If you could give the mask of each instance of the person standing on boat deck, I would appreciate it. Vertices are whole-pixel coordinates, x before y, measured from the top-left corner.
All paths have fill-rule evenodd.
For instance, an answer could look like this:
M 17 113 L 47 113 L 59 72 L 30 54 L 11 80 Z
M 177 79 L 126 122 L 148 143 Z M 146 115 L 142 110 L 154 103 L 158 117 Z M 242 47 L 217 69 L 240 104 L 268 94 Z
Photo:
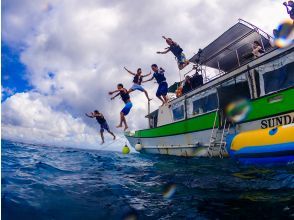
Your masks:
M 196 89 L 198 87 L 203 85 L 203 77 L 196 69 L 196 71 L 191 80 L 192 82 L 193 88 Z
M 104 134 L 104 129 L 110 134 L 113 136 L 113 140 L 115 140 L 116 137 L 113 132 L 110 131 L 108 124 L 102 113 L 101 114 L 98 110 L 94 110 L 94 112 L 89 113 L 91 114 L 85 113 L 85 114 L 87 117 L 92 118 L 96 118 L 97 121 L 100 125 L 100 133 L 102 141 L 101 144 L 105 143 L 104 142 L 104 137 L 103 132 Z
M 137 73 L 134 73 L 129 70 L 125 67 L 124 68 L 126 71 L 134 76 L 133 83 L 134 83 L 132 87 L 130 88 L 128 92 L 130 93 L 136 90 L 138 90 L 145 93 L 146 96 L 148 100 L 149 101 L 153 100 L 149 98 L 148 93 L 142 86 L 141 84 L 143 80 L 143 78 L 148 76 L 151 75 L 151 72 L 145 75 L 142 75 L 142 71 L 141 68 L 139 68 L 137 69 Z
M 157 97 L 162 101 L 163 105 L 168 102 L 167 95 L 168 89 L 168 85 L 165 78 L 164 73 L 165 71 L 160 67 L 159 69 L 158 66 L 156 64 L 152 64 L 151 67 L 153 71 L 154 72 L 152 77 L 149 79 L 145 81 L 143 81 L 143 83 L 146 82 L 153 80 L 155 78 L 158 84 L 159 84 L 156 94 Z
M 289 3 L 285 2 L 283 4 L 286 8 L 287 12 L 290 16 L 290 17 L 293 21 L 294 24 L 294 2 L 293 1 L 289 1 L 287 2 Z M 291 7 L 291 9 L 288 8 Z
M 185 94 L 194 89 L 194 86 L 191 78 L 188 74 L 185 78 L 184 86 L 183 87 L 183 92 L 181 93 Z
M 120 122 L 118 126 L 115 127 L 119 128 L 122 127 L 123 123 L 125 125 L 124 130 L 125 132 L 128 128 L 128 126 L 125 117 L 130 111 L 132 107 L 132 101 L 131 103 L 129 92 L 123 86 L 123 84 L 119 83 L 117 86 L 117 90 L 115 90 L 111 92 L 109 92 L 109 95 L 111 95 L 114 93 L 118 93 L 113 97 L 111 97 L 111 100 L 115 99 L 116 97 L 120 95 L 121 97 L 121 98 L 125 104 L 124 108 L 121 110 L 120 115 Z
M 264 52 L 259 42 L 258 41 L 254 41 L 253 46 L 252 54 L 254 55 L 254 58 L 256 58 L 260 56 L 261 56 L 262 52 L 263 54 Z
M 166 43 L 170 46 L 168 47 L 167 47 L 165 51 L 161 52 L 159 51 L 156 53 L 161 54 L 165 54 L 169 52 L 170 51 L 174 54 L 177 60 L 178 66 L 181 71 L 185 66 L 187 66 L 189 64 L 189 60 L 187 60 L 184 53 L 183 54 L 183 49 L 175 42 L 170 38 L 167 38 L 164 36 L 161 37 L 166 40 Z

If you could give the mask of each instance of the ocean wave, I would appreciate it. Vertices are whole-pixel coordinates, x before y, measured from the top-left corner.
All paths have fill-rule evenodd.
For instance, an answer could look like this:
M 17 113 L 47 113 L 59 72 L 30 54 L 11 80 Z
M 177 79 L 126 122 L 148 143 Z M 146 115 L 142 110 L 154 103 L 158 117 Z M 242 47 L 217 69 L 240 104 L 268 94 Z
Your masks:
M 293 166 L 257 168 L 253 167 L 241 167 L 229 160 L 221 159 L 207 159 L 199 158 L 191 159 L 153 155 L 132 154 L 126 155 L 116 152 L 44 147 L 20 144 L 16 146 L 13 142 L 2 142 L 2 201 L 5 212 L 4 219 L 120 219 L 126 216 L 136 216 L 140 219 L 150 218 L 155 219 L 180 219 L 185 218 L 196 219 L 223 219 L 229 216 L 236 216 L 241 219 L 260 214 L 262 209 L 265 217 L 271 217 L 270 213 L 275 210 L 274 216 L 282 216 L 286 218 L 294 214 L 293 197 L 294 177 Z

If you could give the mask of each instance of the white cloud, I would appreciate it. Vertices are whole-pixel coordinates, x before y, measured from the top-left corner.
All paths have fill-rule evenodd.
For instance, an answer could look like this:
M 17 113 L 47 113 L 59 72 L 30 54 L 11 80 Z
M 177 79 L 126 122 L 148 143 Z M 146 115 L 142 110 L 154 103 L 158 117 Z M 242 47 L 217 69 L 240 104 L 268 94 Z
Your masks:
M 96 129 L 94 129 L 88 126 L 79 118 L 75 118 L 70 114 L 66 112 L 56 111 L 49 104 L 51 99 L 47 99 L 38 93 L 30 92 L 25 93 L 18 93 L 6 100 L 2 105 L 2 134 L 5 138 L 30 143 L 36 143 L 48 145 L 56 145 L 61 146 L 100 149 L 109 149 L 107 145 L 111 146 L 110 150 L 112 149 L 120 150 L 124 142 L 119 135 L 117 137 L 118 141 L 112 141 L 112 136 L 105 134 L 105 139 L 109 142 L 104 145 L 99 145 L 100 141 L 100 137 Z M 99 128 L 95 120 L 91 120 L 96 127 Z
M 15 93 L 15 89 L 10 89 L 12 88 L 3 87 L 1 84 L 1 99 L 3 100 L 4 97 L 13 95 Z
M 97 108 L 103 112 L 112 126 L 118 123 L 120 109 L 124 106 L 120 100 L 110 101 L 107 92 L 115 88 L 117 83 L 121 82 L 128 88 L 132 85 L 132 77 L 122 69 L 124 65 L 135 71 L 140 66 L 145 73 L 149 72 L 151 63 L 157 63 L 166 69 L 169 84 L 179 79 L 175 61 L 172 55 L 156 55 L 156 51 L 166 47 L 165 42 L 161 39 L 162 35 L 172 36 L 183 47 L 186 52 L 187 57 L 191 57 L 200 47 L 204 47 L 237 21 L 240 17 L 253 23 L 270 33 L 276 24 L 287 16 L 281 2 L 264 0 L 256 2 L 246 1 L 197 1 L 193 0 L 177 1 L 99 1 L 91 0 L 86 2 L 77 0 L 67 1 L 41 1 L 35 0 L 27 1 L 5 0 L 3 4 L 3 40 L 9 44 L 22 48 L 21 59 L 28 69 L 27 78 L 35 90 L 26 94 L 16 94 L 2 104 L 3 110 L 2 116 L 6 120 L 3 124 L 3 136 L 15 137 L 26 136 L 35 131 L 39 132 L 41 137 L 57 141 L 71 141 L 75 143 L 94 143 L 92 136 L 97 130 L 97 125 L 83 116 L 85 111 L 90 111 Z M 147 105 L 145 95 L 136 91 L 130 95 L 135 105 L 127 119 L 132 129 L 142 128 L 146 127 L 147 123 L 144 117 L 147 112 Z M 21 126 L 13 123 L 14 115 L 9 112 L 17 111 L 16 103 L 27 105 L 28 113 L 18 113 L 17 120 L 22 122 Z M 149 82 L 145 86 L 154 100 L 151 105 L 153 110 L 160 104 L 155 98 L 156 84 Z M 33 113 L 40 110 L 46 112 L 51 116 L 49 122 L 47 115 L 43 114 L 37 116 Z M 55 126 L 46 131 L 45 124 L 53 121 Z M 55 76 L 48 76 L 49 71 Z

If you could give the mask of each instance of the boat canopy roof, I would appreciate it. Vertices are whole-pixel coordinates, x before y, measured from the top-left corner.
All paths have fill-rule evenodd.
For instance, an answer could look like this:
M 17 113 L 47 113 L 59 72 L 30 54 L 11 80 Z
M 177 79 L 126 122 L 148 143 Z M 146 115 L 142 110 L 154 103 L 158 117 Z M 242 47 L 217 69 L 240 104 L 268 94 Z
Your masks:
M 244 55 L 251 53 L 252 49 L 252 45 L 254 41 L 258 41 L 262 46 L 265 51 L 270 48 L 271 48 L 270 41 L 271 36 L 261 30 L 257 27 L 241 19 L 239 19 L 238 23 L 231 27 L 215 40 L 203 49 L 198 51 L 190 60 L 191 62 L 196 63 L 227 72 L 239 66 L 245 60 Z

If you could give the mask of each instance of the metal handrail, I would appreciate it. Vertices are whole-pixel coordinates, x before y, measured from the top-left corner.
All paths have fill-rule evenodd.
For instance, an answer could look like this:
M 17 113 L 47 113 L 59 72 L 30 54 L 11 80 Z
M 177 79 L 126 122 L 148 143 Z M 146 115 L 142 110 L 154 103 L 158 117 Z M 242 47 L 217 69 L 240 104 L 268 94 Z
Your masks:
M 262 32 L 268 37 L 272 39 L 275 39 L 273 37 L 266 32 L 261 29 L 258 27 L 247 21 L 243 19 L 239 18 L 238 21 L 241 23 L 242 22 L 251 26 L 256 29 L 260 30 Z

